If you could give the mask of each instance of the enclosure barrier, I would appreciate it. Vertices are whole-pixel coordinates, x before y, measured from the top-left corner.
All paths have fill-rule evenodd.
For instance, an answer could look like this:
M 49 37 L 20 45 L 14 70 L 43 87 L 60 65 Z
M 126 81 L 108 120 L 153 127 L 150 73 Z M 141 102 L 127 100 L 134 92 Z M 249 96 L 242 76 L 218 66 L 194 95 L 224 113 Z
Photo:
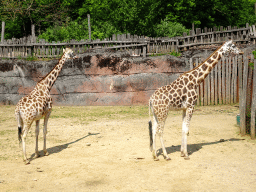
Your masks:
M 0 50 L 0 57 L 9 58 L 44 57 L 59 57 L 62 53 L 62 48 L 67 46 L 73 48 L 76 54 L 84 52 L 89 49 L 105 49 L 126 50 L 133 56 L 141 56 L 146 57 L 147 55 L 163 53 L 177 52 L 186 50 L 200 46 L 207 46 L 216 44 L 220 44 L 226 41 L 230 38 L 240 44 L 255 43 L 256 34 L 255 25 L 250 26 L 247 23 L 245 28 L 230 27 L 224 28 L 223 27 L 205 28 L 204 29 L 198 28 L 195 31 L 191 30 L 188 36 L 185 32 L 182 37 L 175 37 L 171 38 L 167 37 L 160 37 L 156 38 L 126 34 L 118 35 L 113 34 L 112 38 L 107 38 L 103 40 L 98 39 L 93 41 L 87 40 L 76 41 L 75 39 L 68 42 L 47 42 L 43 39 L 38 39 L 33 31 L 31 36 L 26 37 L 19 39 L 14 38 L 5 40 L 1 37 Z

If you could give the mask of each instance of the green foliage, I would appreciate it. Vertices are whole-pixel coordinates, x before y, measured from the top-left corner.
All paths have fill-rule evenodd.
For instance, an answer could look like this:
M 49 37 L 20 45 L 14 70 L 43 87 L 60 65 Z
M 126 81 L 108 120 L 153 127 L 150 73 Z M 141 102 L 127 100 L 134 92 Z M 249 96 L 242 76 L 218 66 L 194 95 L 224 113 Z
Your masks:
M 232 26 L 244 27 L 246 23 L 252 24 L 256 23 L 256 17 L 254 11 L 254 6 L 255 0 L 234 0 L 230 1 L 222 0 L 205 0 L 201 1 L 191 0 L 171 0 L 173 1 L 145 0 L 140 1 L 134 0 L 88 0 L 84 1 L 78 0 L 28 0 L 24 1 L 2 0 L 0 3 L 0 20 L 5 21 L 6 23 L 5 38 L 8 39 L 14 37 L 18 38 L 31 35 L 31 24 L 35 24 L 36 28 L 36 36 L 40 35 L 49 41 L 63 41 L 73 39 L 88 39 L 88 32 L 87 14 L 91 15 L 91 23 L 92 39 L 101 39 L 112 36 L 115 33 L 127 33 L 154 37 L 159 36 L 171 36 L 182 35 L 183 32 L 187 32 L 191 27 L 192 23 L 195 23 L 195 27 Z
M 154 53 L 148 56 L 157 56 L 168 55 L 172 55 L 177 57 L 181 56 L 181 53 L 173 51 L 174 52 L 166 53 Z
M 162 20 L 160 24 L 157 25 L 155 30 L 156 34 L 156 36 L 161 37 L 171 37 L 182 36 L 183 34 L 183 32 L 189 33 L 189 30 L 185 28 L 182 24 L 175 22 L 170 22 L 167 18 L 163 20 Z

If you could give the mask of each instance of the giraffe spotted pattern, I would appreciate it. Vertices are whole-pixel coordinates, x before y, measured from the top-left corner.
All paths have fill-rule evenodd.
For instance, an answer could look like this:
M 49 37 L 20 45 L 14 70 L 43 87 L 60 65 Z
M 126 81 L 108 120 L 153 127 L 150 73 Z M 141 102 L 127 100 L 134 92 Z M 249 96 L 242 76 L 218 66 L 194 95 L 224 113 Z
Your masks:
M 41 80 L 37 84 L 30 94 L 20 99 L 16 106 L 15 111 L 15 115 L 18 122 L 18 138 L 22 143 L 23 153 L 23 157 L 26 164 L 30 163 L 26 156 L 25 138 L 30 128 L 33 121 L 36 121 L 36 132 L 35 130 L 36 138 L 36 144 L 35 151 L 36 157 L 39 157 L 38 146 L 39 124 L 39 120 L 44 116 L 44 131 L 43 129 L 44 137 L 44 145 L 43 150 L 45 155 L 49 155 L 46 149 L 46 141 L 47 125 L 48 121 L 52 108 L 52 99 L 50 95 L 50 91 L 60 72 L 66 60 L 70 58 L 75 58 L 72 50 L 68 48 L 63 50 L 63 54 L 57 65 Z
M 204 80 L 221 58 L 224 55 L 229 53 L 242 54 L 242 52 L 233 44 L 232 40 L 226 42 L 222 45 L 214 52 L 202 63 L 198 66 L 191 70 L 183 74 L 177 79 L 169 85 L 163 86 L 156 90 L 149 100 L 149 112 L 152 112 L 153 116 L 153 124 L 150 120 L 149 124 L 150 138 L 150 148 L 152 152 L 154 160 L 158 160 L 156 153 L 156 134 L 160 135 L 159 136 L 163 151 L 164 159 L 171 160 L 168 156 L 164 145 L 163 138 L 163 134 L 165 121 L 167 117 L 169 110 L 183 110 L 182 120 L 183 118 L 182 132 L 181 156 L 185 158 L 185 159 L 189 159 L 187 149 L 187 136 L 189 132 L 189 126 L 190 122 L 194 109 L 195 104 L 197 100 L 197 94 L 196 90 L 199 84 L 204 81 Z

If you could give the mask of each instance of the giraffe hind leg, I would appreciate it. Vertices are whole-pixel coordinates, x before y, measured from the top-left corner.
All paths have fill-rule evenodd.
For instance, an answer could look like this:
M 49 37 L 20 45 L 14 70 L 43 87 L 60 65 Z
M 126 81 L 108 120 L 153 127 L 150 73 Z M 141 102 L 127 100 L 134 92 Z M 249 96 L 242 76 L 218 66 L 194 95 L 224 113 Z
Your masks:
M 153 118 L 152 133 L 152 152 L 153 158 L 156 162 L 157 161 L 159 160 L 156 153 L 156 133 L 158 125 L 158 124 L 155 118 Z

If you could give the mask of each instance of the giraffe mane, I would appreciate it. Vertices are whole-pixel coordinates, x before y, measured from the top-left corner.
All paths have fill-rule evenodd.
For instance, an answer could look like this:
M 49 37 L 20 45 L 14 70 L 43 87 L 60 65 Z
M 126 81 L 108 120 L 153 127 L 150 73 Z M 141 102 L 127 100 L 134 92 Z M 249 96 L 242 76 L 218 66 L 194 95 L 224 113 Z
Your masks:
M 58 65 L 60 61 L 64 56 L 64 53 L 60 59 L 59 59 L 57 64 L 56 64 L 54 68 L 52 68 L 50 72 L 41 79 L 38 83 L 39 83 L 46 79 L 47 76 L 55 69 L 56 65 Z
M 226 42 L 225 42 L 217 48 L 212 54 L 203 61 L 196 67 L 190 70 L 185 72 L 178 77 L 180 77 L 195 70 L 199 68 L 202 64 L 214 55 Z

